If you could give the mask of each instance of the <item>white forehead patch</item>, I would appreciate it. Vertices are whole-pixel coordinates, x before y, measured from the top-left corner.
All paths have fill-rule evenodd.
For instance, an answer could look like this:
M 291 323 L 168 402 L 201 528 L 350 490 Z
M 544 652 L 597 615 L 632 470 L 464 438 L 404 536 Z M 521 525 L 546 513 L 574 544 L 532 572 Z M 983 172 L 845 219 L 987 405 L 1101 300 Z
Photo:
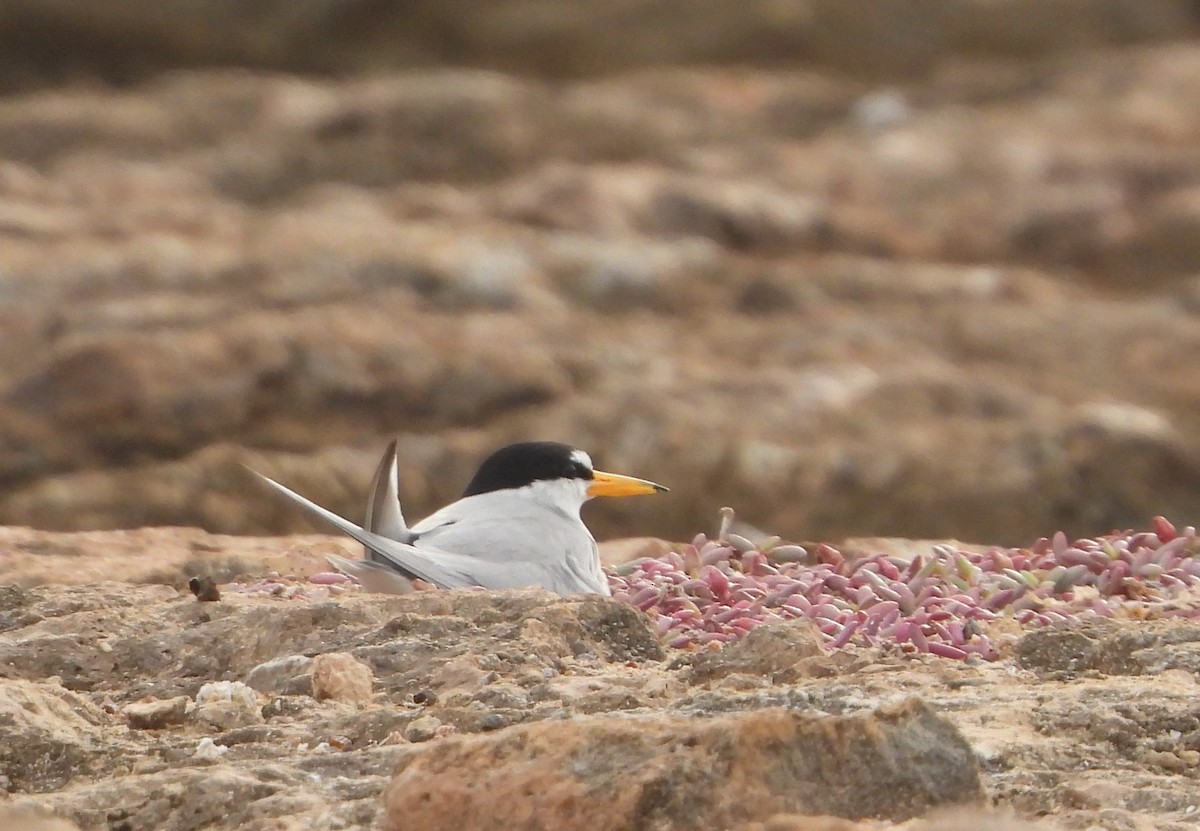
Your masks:
M 585 467 L 588 471 L 593 470 L 593 464 L 590 455 L 584 451 L 576 449 L 571 452 L 571 460 Z

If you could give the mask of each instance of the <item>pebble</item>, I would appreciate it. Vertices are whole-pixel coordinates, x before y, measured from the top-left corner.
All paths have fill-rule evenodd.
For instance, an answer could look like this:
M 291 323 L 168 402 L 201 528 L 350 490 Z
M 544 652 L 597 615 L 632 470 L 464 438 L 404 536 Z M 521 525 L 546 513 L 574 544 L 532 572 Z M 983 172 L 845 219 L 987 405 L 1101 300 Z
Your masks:
M 414 720 L 404 729 L 404 738 L 410 742 L 425 742 L 435 737 L 442 726 L 440 719 L 426 714 Z
M 224 746 L 216 744 L 212 738 L 206 737 L 199 741 L 193 755 L 195 759 L 214 761 L 220 759 L 224 754 L 228 752 L 228 748 Z
M 222 730 L 226 730 L 261 723 L 264 719 L 254 690 L 242 682 L 217 681 L 204 684 L 197 694 L 195 707 L 191 714 L 192 719 Z
M 371 668 L 348 653 L 328 653 L 316 656 L 313 660 L 311 666 L 313 697 L 319 700 L 332 700 L 360 704 L 366 704 L 371 700 L 374 678 Z
M 479 725 L 483 731 L 491 731 L 499 729 L 508 725 L 509 721 L 508 717 L 500 713 L 493 712 L 484 716 Z
M 186 696 L 178 696 L 168 699 L 157 699 L 129 704 L 122 708 L 130 727 L 136 729 L 159 729 L 184 722 L 190 699 Z

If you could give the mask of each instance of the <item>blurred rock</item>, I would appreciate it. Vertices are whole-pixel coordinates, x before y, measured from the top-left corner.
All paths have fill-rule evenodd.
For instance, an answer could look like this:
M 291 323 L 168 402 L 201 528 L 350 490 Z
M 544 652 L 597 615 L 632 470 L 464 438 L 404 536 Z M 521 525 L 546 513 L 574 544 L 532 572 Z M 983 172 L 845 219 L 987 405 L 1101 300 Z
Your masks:
M 260 723 L 263 719 L 260 708 L 253 690 L 242 682 L 221 681 L 205 683 L 196 694 L 196 705 L 191 714 L 193 720 L 218 729 L 223 730 Z
M 798 620 L 785 623 L 765 625 L 757 627 L 737 642 L 718 652 L 697 655 L 687 673 L 689 683 L 702 683 L 734 673 L 743 673 L 759 677 L 783 677 L 806 659 L 823 654 L 821 634 L 810 621 Z
M 763 821 L 740 824 L 734 827 L 736 831 L 872 831 L 880 826 L 875 823 L 861 823 L 836 817 L 792 814 L 779 814 Z
M 303 655 L 290 655 L 269 660 L 251 669 L 245 676 L 246 685 L 259 692 L 266 693 L 313 694 L 313 683 L 311 671 L 313 659 Z
M 442 727 L 442 722 L 434 716 L 420 716 L 408 725 L 404 733 L 404 737 L 407 741 L 417 743 L 426 742 L 434 738 L 437 734 L 438 729 Z
M 642 230 L 654 235 L 706 237 L 729 249 L 740 251 L 776 252 L 814 247 L 827 227 L 825 211 L 818 201 L 808 196 L 753 182 L 730 181 L 720 183 L 698 178 L 667 182 L 654 197 L 640 223 Z
M 170 699 L 133 702 L 125 706 L 122 711 L 128 719 L 130 728 L 155 730 L 184 722 L 187 708 L 191 700 L 186 696 L 178 696 Z
M 79 831 L 78 826 L 73 823 L 33 809 L 10 808 L 0 807 L 0 825 L 19 831 Z
M 24 43 L 71 25 L 82 68 L 93 36 L 139 79 L 186 46 L 196 63 L 210 24 L 235 19 L 247 34 L 221 37 L 228 61 L 265 47 L 283 64 L 296 37 L 310 56 L 354 38 L 371 64 L 373 37 L 395 38 L 395 61 L 449 60 L 403 53 L 416 40 L 500 66 L 518 40 L 522 59 L 572 72 L 703 54 L 702 65 L 551 81 L 475 67 L 290 77 L 237 69 L 174 72 L 143 83 L 64 87 L 0 99 L 0 523 L 66 530 L 179 525 L 246 534 L 316 529 L 243 472 L 245 463 L 356 519 L 380 450 L 398 435 L 405 511 L 415 519 L 458 497 L 482 457 L 507 440 L 555 437 L 589 449 L 599 465 L 665 482 L 669 496 L 594 502 L 585 513 L 597 536 L 691 538 L 726 503 L 763 532 L 804 540 L 897 535 L 1018 545 L 1059 528 L 1077 536 L 1190 512 L 1200 480 L 1200 390 L 1193 377 L 1196 188 L 1200 50 L 1185 34 L 1192 10 L 1180 2 L 876 3 L 743 4 L 735 10 L 637 4 L 544 13 L 519 2 L 373 13 L 368 27 L 356 2 L 281 10 L 272 5 L 189 7 L 176 18 L 90 10 L 62 0 L 10 10 Z M 163 581 L 182 572 L 187 550 L 171 543 L 160 568 L 122 576 Z M 46 578 L 37 558 L 19 553 L 22 585 Z M 330 541 L 315 542 L 289 566 L 311 570 Z M 622 33 L 603 55 L 578 45 L 615 30 Z M 17 49 L 0 57 L 0 68 L 42 65 Z M 304 34 L 318 24 L 338 33 L 315 43 Z M 197 40 L 163 36 L 186 21 Z M 1171 43 L 1122 45 L 1167 31 Z M 860 77 L 821 68 L 859 63 Z M 874 80 L 873 67 L 914 70 Z M 205 577 L 236 576 L 232 560 Z M 137 43 L 161 47 L 141 64 Z
M 1092 669 L 1095 662 L 1097 644 L 1094 638 L 1083 632 L 1048 629 L 1025 634 L 1016 644 L 1016 654 L 1023 667 L 1056 674 L 1061 677 L 1072 677 Z
M 529 73 L 561 75 L 608 73 L 638 66 L 696 62 L 750 64 L 812 62 L 883 77 L 919 71 L 956 52 L 1027 55 L 1115 42 L 1170 37 L 1193 21 L 1193 9 L 1183 0 L 1093 0 L 1083 3 L 1057 0 L 980 5 L 963 0 L 916 5 L 900 1 L 818 0 L 783 7 L 761 0 L 731 6 L 696 0 L 573 5 L 554 9 L 523 0 L 486 4 L 464 2 L 411 4 L 381 8 L 363 0 L 326 0 L 300 6 L 269 0 L 191 4 L 175 0 L 164 7 L 144 0 L 103 8 L 70 0 L 13 0 L 0 42 L 5 58 L 2 77 L 9 86 L 26 86 L 90 73 L 124 84 L 169 67 L 238 64 L 306 72 L 338 72 L 429 64 L 480 64 Z M 48 58 L 54 44 L 71 42 L 69 57 Z
M 554 241 L 550 254 L 552 270 L 566 295 L 584 307 L 603 312 L 618 313 L 640 310 L 663 312 L 677 311 L 687 305 L 695 281 L 711 276 L 716 270 L 718 253 L 715 248 L 695 239 L 677 243 L 654 243 L 600 244 L 587 240 L 562 238 Z
M 310 671 L 312 677 L 313 697 L 319 700 L 330 700 L 361 704 L 370 701 L 374 679 L 369 667 L 346 653 L 327 653 L 316 656 L 313 660 Z
M 983 797 L 970 748 L 951 726 L 918 701 L 911 701 L 868 715 L 821 720 L 772 710 L 700 721 L 664 717 L 621 719 L 606 717 L 515 727 L 496 735 L 444 740 L 404 756 L 386 795 L 388 830 L 417 825 L 430 829 L 463 827 L 491 821 L 534 828 L 624 828 L 643 823 L 670 829 L 725 827 L 732 823 L 800 809 L 843 816 L 906 819 L 936 805 L 975 802 Z
M 6 792 L 39 792 L 59 789 L 77 777 L 87 775 L 106 763 L 109 757 L 120 752 L 111 730 L 104 729 L 111 721 L 92 702 L 55 684 L 0 678 L 0 726 L 7 740 L 0 742 L 0 775 Z

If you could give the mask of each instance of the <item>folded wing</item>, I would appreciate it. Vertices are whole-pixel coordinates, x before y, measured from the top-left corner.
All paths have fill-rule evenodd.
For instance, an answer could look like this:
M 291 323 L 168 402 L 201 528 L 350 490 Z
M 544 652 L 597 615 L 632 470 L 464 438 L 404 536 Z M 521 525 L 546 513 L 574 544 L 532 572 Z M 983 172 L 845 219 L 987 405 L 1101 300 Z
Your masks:
M 443 588 L 459 588 L 477 586 L 492 588 L 542 586 L 556 591 L 563 578 L 540 563 L 513 562 L 502 559 L 484 559 L 468 554 L 462 554 L 426 546 L 418 547 L 390 539 L 362 528 L 300 495 L 266 476 L 254 473 L 274 489 L 319 518 L 361 543 L 371 552 L 373 561 L 395 569 L 404 577 L 417 578 Z

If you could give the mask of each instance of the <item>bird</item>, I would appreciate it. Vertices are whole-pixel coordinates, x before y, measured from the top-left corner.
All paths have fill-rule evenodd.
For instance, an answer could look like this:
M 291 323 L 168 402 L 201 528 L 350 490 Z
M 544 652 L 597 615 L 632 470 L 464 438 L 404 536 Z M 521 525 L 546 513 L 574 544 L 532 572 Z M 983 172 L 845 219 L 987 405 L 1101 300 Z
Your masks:
M 358 580 L 367 591 L 394 593 L 412 592 L 414 579 L 447 589 L 473 587 L 496 589 L 542 587 L 558 594 L 611 594 L 599 557 L 597 544 L 580 516 L 583 503 L 596 496 L 616 497 L 664 492 L 669 489 L 652 481 L 596 470 L 588 453 L 567 444 L 545 441 L 522 442 L 499 448 L 484 460 L 459 499 L 411 526 L 406 523 L 399 499 L 397 444 L 394 439 L 386 450 L 372 481 L 363 527 L 358 526 L 262 474 L 253 471 L 265 484 L 365 546 L 365 559 L 355 560 L 332 555 L 327 558 L 335 569 Z

